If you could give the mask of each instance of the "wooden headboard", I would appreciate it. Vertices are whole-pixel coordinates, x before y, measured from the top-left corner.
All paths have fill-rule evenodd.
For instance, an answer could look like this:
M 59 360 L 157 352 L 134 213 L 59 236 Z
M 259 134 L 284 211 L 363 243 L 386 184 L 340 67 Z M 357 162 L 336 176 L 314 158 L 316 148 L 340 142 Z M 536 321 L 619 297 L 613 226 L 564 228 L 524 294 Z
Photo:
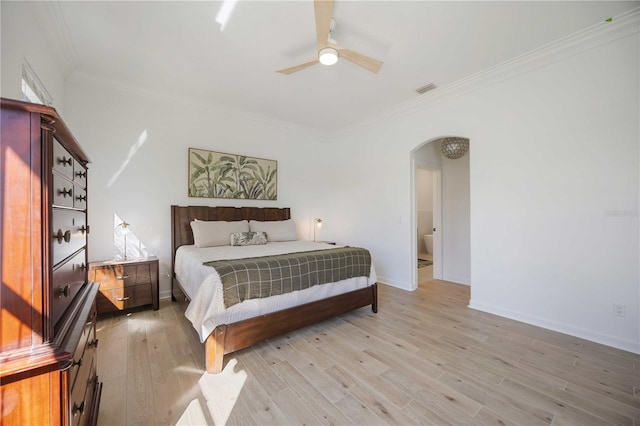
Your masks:
M 236 221 L 245 220 L 268 221 L 279 221 L 291 219 L 290 208 L 270 208 L 248 207 L 221 207 L 199 206 L 181 206 L 171 205 L 171 234 L 172 256 L 172 277 L 174 271 L 175 253 L 178 248 L 183 245 L 192 245 L 194 242 L 190 222 L 196 219 L 210 221 L 220 220 L 221 221 Z

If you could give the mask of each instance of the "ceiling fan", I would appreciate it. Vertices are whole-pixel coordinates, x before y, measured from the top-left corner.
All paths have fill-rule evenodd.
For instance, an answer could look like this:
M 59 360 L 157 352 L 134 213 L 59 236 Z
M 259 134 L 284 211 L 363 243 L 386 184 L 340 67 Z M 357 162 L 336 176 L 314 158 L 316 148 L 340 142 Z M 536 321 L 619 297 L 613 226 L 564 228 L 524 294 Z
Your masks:
M 343 58 L 372 72 L 377 74 L 382 66 L 383 62 L 367 56 L 339 46 L 334 40 L 330 39 L 330 33 L 332 29 L 332 19 L 334 0 L 314 0 L 318 58 L 299 65 L 275 71 L 279 73 L 288 75 L 319 63 L 326 65 L 334 65 L 338 60 L 338 58 Z

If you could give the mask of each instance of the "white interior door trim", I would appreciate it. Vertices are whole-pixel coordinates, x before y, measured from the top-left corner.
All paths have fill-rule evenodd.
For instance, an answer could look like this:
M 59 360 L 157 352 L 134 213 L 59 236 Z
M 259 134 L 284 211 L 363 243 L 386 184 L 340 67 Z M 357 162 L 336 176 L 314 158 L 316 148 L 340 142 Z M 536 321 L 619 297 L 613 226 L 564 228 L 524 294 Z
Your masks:
M 417 219 L 416 196 L 416 187 L 417 165 L 413 152 L 412 151 L 410 161 L 410 219 L 409 223 L 410 229 L 410 253 L 411 257 L 410 262 L 410 290 L 413 291 L 418 288 L 417 257 L 418 257 L 417 242 Z
M 443 275 L 443 236 L 444 230 L 442 227 L 442 170 L 432 170 L 433 174 L 433 226 L 434 230 L 433 235 L 433 279 L 442 279 Z

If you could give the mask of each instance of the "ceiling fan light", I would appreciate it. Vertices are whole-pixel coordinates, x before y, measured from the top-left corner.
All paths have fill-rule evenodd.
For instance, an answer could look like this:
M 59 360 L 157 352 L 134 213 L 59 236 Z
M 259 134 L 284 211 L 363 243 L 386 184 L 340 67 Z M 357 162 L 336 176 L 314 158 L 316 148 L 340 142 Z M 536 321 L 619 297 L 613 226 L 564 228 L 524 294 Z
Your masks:
M 324 65 L 331 65 L 335 64 L 338 60 L 338 54 L 337 50 L 330 47 L 322 49 L 319 53 L 319 62 Z

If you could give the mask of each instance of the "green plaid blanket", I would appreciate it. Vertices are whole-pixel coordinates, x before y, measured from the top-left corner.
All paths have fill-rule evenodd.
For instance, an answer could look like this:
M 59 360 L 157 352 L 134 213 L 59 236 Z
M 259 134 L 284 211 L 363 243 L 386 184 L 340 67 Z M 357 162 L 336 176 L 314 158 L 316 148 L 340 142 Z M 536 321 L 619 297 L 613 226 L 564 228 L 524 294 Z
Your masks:
M 248 299 L 262 298 L 308 288 L 316 285 L 340 281 L 349 278 L 370 276 L 371 258 L 369 251 L 361 248 L 345 247 L 339 248 L 242 259 L 223 260 L 204 262 L 205 266 L 213 267 L 219 274 L 223 287 L 224 303 L 227 308 Z

